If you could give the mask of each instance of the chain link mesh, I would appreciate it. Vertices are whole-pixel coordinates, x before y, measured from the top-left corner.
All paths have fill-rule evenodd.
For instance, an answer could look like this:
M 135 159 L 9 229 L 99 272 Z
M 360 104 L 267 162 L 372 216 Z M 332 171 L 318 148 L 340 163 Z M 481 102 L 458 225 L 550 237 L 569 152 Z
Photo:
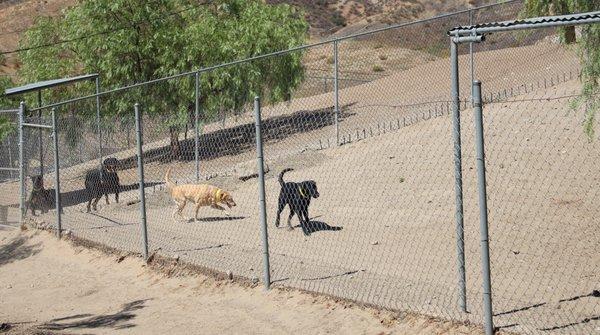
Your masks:
M 57 107 L 63 229 L 73 235 L 112 247 L 138 253 L 142 250 L 140 184 L 134 104 L 139 103 L 144 173 L 145 211 L 149 252 L 258 282 L 262 272 L 262 245 L 260 234 L 255 125 L 250 93 L 264 96 L 262 111 L 267 219 L 273 285 L 289 286 L 398 310 L 408 310 L 453 320 L 480 323 L 483 315 L 473 121 L 470 99 L 470 59 L 467 47 L 460 47 L 463 173 L 467 304 L 470 314 L 460 311 L 457 277 L 454 177 L 448 39 L 445 32 L 453 26 L 515 18 L 522 6 L 515 2 L 338 41 L 337 75 L 334 43 L 288 53 L 303 58 L 303 80 L 286 103 L 271 103 L 267 97 L 274 92 L 250 92 L 240 86 L 227 95 L 221 106 L 206 108 L 210 90 L 241 73 L 249 78 L 269 81 L 269 62 L 285 62 L 283 55 L 199 73 L 199 97 L 195 96 L 195 74 L 101 95 L 99 123 L 95 96 Z M 555 42 L 555 30 L 541 30 L 531 34 L 495 33 L 484 43 L 474 45 L 474 78 L 483 81 L 493 298 L 497 324 L 502 330 L 529 333 L 589 333 L 598 326 L 597 250 L 600 238 L 594 226 L 598 196 L 597 145 L 583 134 L 581 107 L 571 102 L 580 100 L 579 64 L 575 50 Z M 285 182 L 315 181 L 319 196 L 311 199 L 308 222 L 302 227 L 296 214 L 288 227 L 289 207 L 281 213 L 279 227 L 275 227 L 280 195 L 280 172 L 292 168 L 282 177 Z M 188 202 L 180 217 L 164 176 L 170 168 L 172 183 L 211 185 L 208 196 L 230 193 L 236 205 L 223 211 L 208 206 L 200 207 L 196 222 L 194 204 Z M 40 173 L 39 148 L 44 152 L 44 188 L 54 188 L 52 142 L 45 132 L 39 144 L 38 129 L 27 129 L 25 133 L 26 195 L 32 193 L 31 177 Z M 109 157 L 117 159 L 118 188 L 102 189 L 93 179 L 108 177 Z M 56 212 L 52 209 L 29 219 L 53 223 Z M 27 115 L 31 122 L 50 124 L 49 111 L 44 109 L 43 116 Z M 313 193 L 297 183 L 299 204 Z M 96 209 L 87 202 L 100 194 Z M 19 186 L 3 182 L 2 191 Z M 335 77 L 338 81 L 338 104 L 335 98 Z

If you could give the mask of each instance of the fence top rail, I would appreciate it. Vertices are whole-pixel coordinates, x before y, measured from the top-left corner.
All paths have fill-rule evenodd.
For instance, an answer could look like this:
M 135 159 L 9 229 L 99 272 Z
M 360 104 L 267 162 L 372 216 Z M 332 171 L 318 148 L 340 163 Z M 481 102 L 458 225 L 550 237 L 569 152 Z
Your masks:
M 44 89 L 50 88 L 66 84 L 73 83 L 81 81 L 89 80 L 98 78 L 100 76 L 97 74 L 88 74 L 74 77 L 57 79 L 42 81 L 34 83 L 28 84 L 22 86 L 10 88 L 5 90 L 4 95 L 8 96 L 22 94 L 34 91 L 40 91 Z
M 464 26 L 456 27 L 448 31 L 448 36 L 465 36 L 486 34 L 505 31 L 515 30 L 536 29 L 563 26 L 567 26 L 587 24 L 600 23 L 600 11 L 554 16 L 548 16 L 519 20 L 513 20 L 507 21 L 486 23 L 469 26 Z
M 17 109 L 7 109 L 5 110 L 0 110 L 0 114 L 8 114 L 17 113 L 20 111 Z
M 31 111 L 37 111 L 60 106 L 123 91 L 143 86 L 157 83 L 188 76 L 209 72 L 217 69 L 271 57 L 282 55 L 293 52 L 350 39 L 415 25 L 433 21 L 474 11 L 513 3 L 520 3 L 524 0 L 508 0 L 499 2 L 439 15 L 424 19 L 392 25 L 382 28 L 340 37 L 327 39 L 315 43 L 302 45 L 288 49 L 260 55 L 252 57 L 198 69 L 177 74 L 117 88 L 59 102 L 35 108 L 29 109 Z

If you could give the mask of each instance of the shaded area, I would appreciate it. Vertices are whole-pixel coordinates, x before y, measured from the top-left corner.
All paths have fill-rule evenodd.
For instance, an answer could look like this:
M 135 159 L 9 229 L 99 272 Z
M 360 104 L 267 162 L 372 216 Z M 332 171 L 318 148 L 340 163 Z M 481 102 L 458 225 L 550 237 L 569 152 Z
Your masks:
M 546 331 L 551 331 L 556 330 L 563 329 L 580 325 L 591 322 L 592 321 L 600 321 L 600 315 L 588 318 L 584 318 L 584 319 L 580 321 L 552 327 L 548 328 L 543 328 L 539 330 Z
M 593 317 L 585 318 L 580 321 L 545 328 L 541 328 L 538 330 L 545 331 L 551 331 L 563 329 L 580 325 L 594 321 L 600 321 L 600 316 L 595 316 Z M 512 314 L 533 309 L 545 306 L 548 304 L 545 302 L 540 303 L 534 304 L 528 306 L 522 307 L 507 311 L 494 314 L 494 317 Z M 600 298 L 600 290 L 592 290 L 590 293 L 586 294 L 579 295 L 559 300 L 558 303 L 569 302 L 576 301 L 585 298 Z M 520 324 L 511 324 L 495 327 L 498 329 L 505 329 L 515 327 Z
M 296 134 L 317 130 L 335 124 L 335 115 L 333 106 L 314 110 L 302 110 L 289 114 L 272 117 L 262 120 L 262 136 L 265 144 L 272 141 L 279 141 Z M 199 160 L 209 160 L 225 156 L 239 155 L 240 154 L 255 149 L 255 126 L 253 122 L 214 131 L 200 135 Z M 144 163 L 156 161 L 167 163 L 173 161 L 170 144 L 159 148 L 144 151 Z M 193 136 L 191 138 L 180 141 L 180 161 L 193 161 L 195 157 L 195 140 Z M 119 161 L 123 169 L 137 167 L 137 158 L 133 156 Z M 340 106 L 340 116 L 339 121 L 343 122 L 345 118 L 352 116 L 355 113 L 348 113 L 349 109 L 354 103 Z
M 38 329 L 49 330 L 83 329 L 100 328 L 104 328 L 123 329 L 135 327 L 136 324 L 128 323 L 137 316 L 134 312 L 145 307 L 144 303 L 150 299 L 146 299 L 142 300 L 137 300 L 123 305 L 120 311 L 112 314 L 107 314 L 94 316 L 90 314 L 81 314 L 60 318 L 54 319 L 39 326 Z
M 357 273 L 361 270 L 352 270 L 354 271 L 349 271 L 339 274 L 332 275 L 319 277 L 311 278 L 303 278 L 299 280 L 306 281 L 323 280 L 328 279 L 345 276 L 350 275 L 352 275 Z
M 171 250 L 171 252 L 183 252 L 200 251 L 213 249 L 220 248 L 226 246 L 231 246 L 231 244 L 217 244 L 217 245 L 201 247 L 190 249 L 183 249 Z
M 518 308 L 511 310 L 494 314 L 495 317 L 498 316 L 506 315 L 515 313 L 519 312 L 524 311 L 535 308 L 544 306 L 547 304 L 544 302 L 542 303 L 534 304 L 529 306 Z
M 75 206 L 84 203 L 88 203 L 88 198 L 87 191 L 84 186 L 83 179 L 81 183 L 83 188 L 78 190 L 70 191 L 61 193 L 61 204 L 63 208 L 68 207 Z M 121 185 L 119 191 L 120 192 L 124 192 L 139 189 L 139 184 L 137 183 L 127 185 Z M 162 184 L 162 182 L 144 182 L 144 188 L 147 188 Z M 109 201 L 114 204 L 115 201 L 114 194 L 109 194 Z M 100 201 L 105 202 L 102 198 Z M 104 198 L 104 196 L 101 197 Z
M 339 231 L 343 229 L 343 227 L 335 226 L 331 226 L 326 223 L 325 222 L 312 220 L 313 221 L 309 221 L 306 225 L 306 228 L 309 234 L 311 234 L 315 232 L 324 231 Z M 300 224 L 293 227 L 296 228 L 301 228 Z
M 0 245 L 0 266 L 6 265 L 16 261 L 25 259 L 34 255 L 41 251 L 40 243 L 32 245 L 26 245 L 28 239 L 23 236 L 18 236 L 6 244 Z

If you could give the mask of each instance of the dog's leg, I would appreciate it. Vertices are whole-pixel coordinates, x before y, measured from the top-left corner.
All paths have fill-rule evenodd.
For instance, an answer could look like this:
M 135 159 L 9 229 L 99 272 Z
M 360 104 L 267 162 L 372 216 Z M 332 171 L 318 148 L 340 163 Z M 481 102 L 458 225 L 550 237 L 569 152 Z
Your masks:
M 226 209 L 218 204 L 215 203 L 211 205 L 212 208 L 217 209 L 223 211 L 225 211 L 226 216 L 230 216 L 230 215 L 226 210 Z
M 301 210 L 298 214 L 300 225 L 304 234 L 304 235 L 308 236 L 310 233 L 308 229 L 309 224 L 308 209 L 305 207 L 301 209 Z
M 225 208 L 215 203 L 216 204 L 212 204 L 211 207 L 215 209 L 218 209 L 224 211 L 225 209 Z
M 293 230 L 293 226 L 291 224 L 291 220 L 295 213 L 294 209 L 291 205 L 290 207 L 290 211 L 287 222 L 288 230 Z
M 172 216 L 175 221 L 175 217 L 176 213 L 179 217 L 182 217 L 182 212 L 186 205 L 186 200 L 181 201 L 183 202 L 179 202 L 176 200 L 174 200 L 176 207 L 174 211 L 173 212 Z
M 275 226 L 278 227 L 279 227 L 280 223 L 280 216 L 286 205 L 285 199 L 283 195 L 283 192 L 280 192 L 280 194 L 278 202 L 278 209 L 276 217 Z
M 115 199 L 116 203 L 119 203 L 119 192 L 118 187 L 117 185 L 117 189 L 115 193 Z
M 101 198 L 103 196 L 101 195 L 98 196 L 93 200 L 92 207 L 94 211 L 97 211 L 97 204 Z
M 108 192 L 104 192 L 105 200 L 107 205 L 110 204 L 108 194 Z

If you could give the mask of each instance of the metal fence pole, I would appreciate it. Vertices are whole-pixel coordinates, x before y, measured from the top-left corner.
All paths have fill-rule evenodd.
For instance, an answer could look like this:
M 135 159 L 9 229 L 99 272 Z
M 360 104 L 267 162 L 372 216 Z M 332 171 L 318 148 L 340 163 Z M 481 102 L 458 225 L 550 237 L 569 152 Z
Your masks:
M 99 168 L 102 174 L 102 162 L 103 158 L 102 145 L 102 132 L 101 127 L 100 104 L 100 95 L 99 97 L 100 90 L 100 86 L 99 77 L 96 77 L 95 81 L 96 91 L 96 107 L 97 127 L 98 135 L 99 149 L 98 147 L 99 153 Z
M 143 143 L 142 122 L 138 103 L 134 104 L 135 115 L 137 148 L 138 167 L 140 200 L 140 207 L 141 221 L 143 256 L 144 260 L 148 260 L 148 249 L 147 226 L 146 214 L 145 197 L 145 188 L 144 190 L 145 183 L 143 161 L 143 151 L 142 149 Z
M 44 173 L 44 164 L 43 160 L 44 155 L 42 135 L 42 129 L 39 129 L 38 134 L 39 158 L 40 174 L 43 179 Z M 42 97 L 41 90 L 38 90 L 37 93 L 38 103 L 38 107 L 42 107 Z M 38 121 L 41 125 L 42 121 L 42 112 L 41 108 L 38 112 Z
M 257 154 L 257 161 L 259 184 L 259 201 L 260 219 L 263 248 L 263 263 L 264 267 L 263 272 L 263 276 L 264 286 L 267 291 L 270 287 L 270 270 L 269 255 L 268 234 L 266 216 L 265 187 L 264 176 L 264 165 L 262 141 L 261 122 L 261 107 L 260 98 L 256 95 L 254 102 L 255 122 L 255 126 Z
M 23 224 L 25 215 L 25 178 L 24 163 L 25 159 L 24 154 L 24 129 L 23 125 L 24 121 L 24 116 L 26 107 L 25 102 L 21 102 L 19 108 L 18 116 L 19 120 L 19 167 L 20 199 L 20 223 Z
M 12 145 L 11 136 L 9 136 L 7 137 L 8 145 L 8 151 L 9 167 L 12 169 L 14 168 L 14 163 L 12 155 Z M 10 170 L 9 171 L 9 178 L 12 180 L 14 178 L 13 174 L 13 170 Z
M 474 108 L 474 118 L 475 122 L 477 162 L 479 203 L 480 213 L 481 256 L 482 262 L 483 292 L 483 296 L 485 324 L 486 335 L 493 335 L 494 331 L 493 321 L 491 284 L 489 246 L 488 221 L 485 164 L 484 138 L 482 101 L 481 96 L 481 81 L 473 81 Z
M 470 68 L 470 73 L 471 77 L 470 80 L 471 84 L 474 82 L 474 62 L 473 47 L 474 43 L 470 41 L 469 45 L 469 49 L 470 63 L 469 62 Z M 469 25 L 472 26 L 473 24 L 473 11 L 471 8 L 469 11 Z M 471 99 L 471 103 L 473 103 L 473 85 L 471 85 Z
M 200 95 L 199 76 L 199 72 L 195 72 L 195 112 L 194 117 L 195 127 L 194 125 L 195 133 L 195 170 L 196 182 L 199 182 L 200 176 L 199 153 L 199 107 L 200 109 L 199 102 Z
M 56 112 L 55 108 L 52 108 L 52 130 L 54 159 L 55 185 L 55 202 L 56 212 L 57 232 L 57 236 L 60 240 L 62 232 L 62 219 L 61 215 L 62 210 L 60 192 L 60 173 L 58 145 L 58 138 L 57 125 Z
M 461 309 L 465 312 L 467 311 L 466 292 L 465 260 L 464 251 L 463 203 L 462 182 L 461 134 L 460 125 L 459 72 L 457 43 L 451 40 L 451 69 L 453 113 L 452 117 L 453 121 L 454 156 L 455 174 L 455 187 L 456 209 L 455 215 L 456 221 L 456 235 L 458 264 L 459 302 Z
M 340 145 L 339 124 L 340 113 L 339 104 L 339 67 L 338 46 L 338 42 L 336 39 L 334 42 L 334 103 L 335 121 L 336 137 L 336 141 L 337 145 Z

